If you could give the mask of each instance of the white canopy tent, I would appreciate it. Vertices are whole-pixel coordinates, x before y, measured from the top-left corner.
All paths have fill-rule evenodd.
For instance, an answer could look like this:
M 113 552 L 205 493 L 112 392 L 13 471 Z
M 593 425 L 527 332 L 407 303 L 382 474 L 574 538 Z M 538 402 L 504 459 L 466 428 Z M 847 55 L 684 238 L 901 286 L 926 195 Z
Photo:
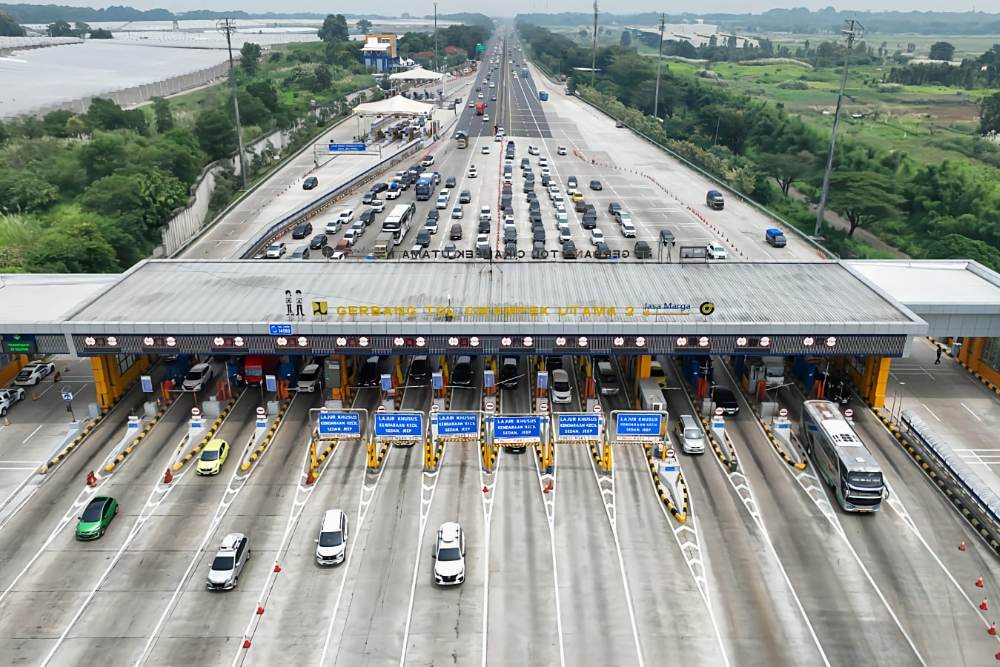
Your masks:
M 399 81 L 405 82 L 424 81 L 437 81 L 444 78 L 443 74 L 432 72 L 421 67 L 417 67 L 412 69 L 399 72 L 389 75 L 390 81 L 398 82 Z
M 434 108 L 433 104 L 421 102 L 398 95 L 393 97 L 378 101 L 360 104 L 353 109 L 354 114 L 360 116 L 395 115 L 408 115 L 413 116 L 421 114 L 430 114 Z

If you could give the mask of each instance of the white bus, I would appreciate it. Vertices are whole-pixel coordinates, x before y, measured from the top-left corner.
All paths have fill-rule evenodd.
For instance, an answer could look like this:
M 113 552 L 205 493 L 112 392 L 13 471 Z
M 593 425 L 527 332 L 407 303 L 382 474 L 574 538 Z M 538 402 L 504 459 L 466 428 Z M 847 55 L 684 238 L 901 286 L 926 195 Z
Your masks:
M 807 452 L 813 459 L 823 479 L 835 492 L 839 504 L 847 512 L 873 512 L 878 510 L 885 493 L 883 476 L 879 465 L 834 402 L 822 400 L 808 400 L 803 402 L 803 415 L 801 427 L 801 438 Z
M 409 229 L 411 221 L 415 211 L 415 204 L 411 202 L 410 204 L 401 204 L 394 206 L 387 217 L 383 221 L 381 230 L 384 232 L 392 232 L 394 245 L 398 245 L 406 235 Z

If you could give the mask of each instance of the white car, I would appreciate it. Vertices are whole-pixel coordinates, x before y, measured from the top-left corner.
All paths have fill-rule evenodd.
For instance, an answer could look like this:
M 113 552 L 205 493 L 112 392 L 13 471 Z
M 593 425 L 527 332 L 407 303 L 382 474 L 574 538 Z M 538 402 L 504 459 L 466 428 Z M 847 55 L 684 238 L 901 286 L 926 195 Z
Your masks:
M 561 156 L 563 156 L 567 155 L 567 150 L 565 146 L 558 146 L 557 150 L 557 154 Z
M 632 223 L 630 219 L 622 219 L 620 226 L 621 232 L 624 237 L 629 238 L 635 238 L 636 234 L 636 228 Z
M 209 363 L 200 363 L 191 367 L 185 376 L 181 386 L 184 391 L 199 391 L 212 379 L 214 372 Z
M 426 221 L 422 229 L 432 235 L 436 234 L 438 231 L 438 220 L 434 219 L 431 219 Z
M 477 178 L 478 174 L 478 171 L 474 164 L 469 169 L 467 175 L 468 178 Z
M 395 189 L 391 189 L 385 192 L 385 198 L 388 200 L 393 200 L 398 198 L 401 196 L 402 188 L 397 188 Z
M 20 387 L 13 388 L 0 390 L 0 417 L 6 416 L 7 413 L 14 403 L 21 401 L 24 397 L 24 389 Z
M 538 159 L 538 163 L 539 167 L 546 167 L 548 166 L 548 162 L 546 157 L 541 155 Z
M 348 521 L 346 513 L 338 509 L 332 509 L 325 512 L 318 537 L 315 541 L 316 545 L 315 561 L 320 565 L 330 565 L 343 563 L 346 557 L 346 548 L 349 536 Z
M 278 259 L 287 253 L 287 245 L 283 242 L 279 242 L 277 243 L 273 243 L 268 246 L 266 250 L 265 257 L 268 259 Z
M 299 375 L 296 387 L 298 392 L 309 393 L 314 393 L 319 383 L 320 373 L 320 365 L 315 363 L 310 363 L 303 367 Z
M 488 221 L 492 219 L 491 212 L 491 208 L 487 205 L 483 205 L 485 206 L 481 206 L 479 217 L 480 221 Z
M 551 177 L 551 173 L 549 168 L 544 166 L 540 168 L 540 176 L 545 177 L 543 176 L 547 176 Z
M 495 135 L 494 140 L 496 142 L 501 142 L 503 138 L 503 135 L 498 133 L 498 134 Z
M 335 219 L 327 222 L 324 229 L 325 233 L 329 235 L 335 234 L 339 232 L 342 226 L 339 219 Z
M 14 385 L 21 386 L 31 386 L 36 385 L 45 377 L 51 374 L 55 371 L 55 364 L 51 362 L 34 361 L 23 367 L 18 373 L 14 380 Z
M 464 582 L 465 574 L 465 558 L 466 548 L 464 532 L 459 523 L 455 522 L 446 522 L 439 527 L 435 549 L 433 574 L 435 583 L 442 585 L 458 585 Z
M 595 246 L 599 243 L 605 242 L 605 237 L 602 230 L 599 228 L 594 228 L 591 232 L 591 244 Z
M 485 113 L 484 112 L 483 118 L 483 122 L 489 122 L 490 120 L 489 114 Z
M 481 154 L 490 154 L 490 148 L 488 144 L 487 145 L 483 145 L 481 149 Z M 499 141 L 499 139 L 496 140 Z
M 351 228 L 346 231 L 343 239 L 352 247 L 354 246 L 361 235 L 360 231 L 354 228 Z
M 249 539 L 241 533 L 233 533 L 225 536 L 210 567 L 207 579 L 207 587 L 212 590 L 230 590 L 236 586 L 243 568 L 250 557 Z
M 354 209 L 350 208 L 346 208 L 339 211 L 337 215 L 336 219 L 341 225 L 345 225 L 349 223 L 354 220 L 355 213 Z
M 474 108 L 476 103 L 474 102 L 476 101 L 470 101 L 468 104 L 468 108 Z
M 570 403 L 572 399 L 572 392 L 567 371 L 560 369 L 554 369 L 551 374 L 551 389 L 550 391 L 552 404 L 563 404 Z
M 451 219 L 462 219 L 464 216 L 463 208 L 459 205 L 453 208 L 451 215 Z
M 529 155 L 533 155 L 535 156 L 539 155 L 539 149 L 538 147 L 533 145 L 529 145 L 528 147 L 528 151 Z
M 448 196 L 445 194 L 441 194 L 437 196 L 436 205 L 436 209 L 443 209 L 447 208 L 448 202 Z
M 376 212 L 383 212 L 385 207 L 384 201 L 380 199 L 372 199 L 370 203 L 372 209 Z
M 718 243 L 713 242 L 706 245 L 706 252 L 709 259 L 718 260 L 723 260 L 727 259 L 728 255 L 725 247 Z
M 568 241 L 572 240 L 571 233 L 568 224 L 563 224 L 559 226 L 559 239 L 560 243 L 564 243 Z

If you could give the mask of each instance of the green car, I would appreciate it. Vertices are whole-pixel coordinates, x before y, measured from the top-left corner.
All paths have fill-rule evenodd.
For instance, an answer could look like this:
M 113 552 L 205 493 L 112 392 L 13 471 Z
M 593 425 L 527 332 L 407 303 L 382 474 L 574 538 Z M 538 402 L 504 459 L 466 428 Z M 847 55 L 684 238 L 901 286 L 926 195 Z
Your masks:
M 118 513 L 118 502 L 112 497 L 99 496 L 92 499 L 80 516 L 76 529 L 76 539 L 81 540 L 92 540 L 101 537 L 112 520 Z

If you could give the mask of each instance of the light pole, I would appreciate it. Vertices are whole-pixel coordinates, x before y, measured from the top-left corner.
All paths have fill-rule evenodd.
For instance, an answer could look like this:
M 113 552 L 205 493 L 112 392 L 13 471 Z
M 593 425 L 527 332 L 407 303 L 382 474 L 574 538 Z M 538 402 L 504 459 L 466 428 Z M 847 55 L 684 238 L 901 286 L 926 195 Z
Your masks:
M 248 187 L 248 179 L 241 125 L 239 112 L 236 76 L 232 50 L 231 35 L 236 29 L 235 23 L 227 18 L 218 23 L 218 29 L 226 35 L 230 69 L 229 73 L 232 90 L 234 113 L 238 146 L 238 153 L 242 186 L 245 191 Z
M 854 40 L 863 33 L 863 25 L 854 19 L 848 19 L 841 33 L 847 36 L 847 44 L 842 79 L 837 99 L 829 152 L 824 174 L 820 201 L 818 206 L 814 232 L 814 236 L 819 236 L 823 224 L 828 196 L 830 174 L 831 174 L 843 98 L 848 76 L 848 67 L 851 50 Z
M 665 28 L 665 13 L 661 13 L 661 18 L 659 36 L 659 42 L 657 66 L 656 80 L 654 98 L 654 118 L 658 118 L 658 103 L 661 73 L 662 53 L 664 26 Z

